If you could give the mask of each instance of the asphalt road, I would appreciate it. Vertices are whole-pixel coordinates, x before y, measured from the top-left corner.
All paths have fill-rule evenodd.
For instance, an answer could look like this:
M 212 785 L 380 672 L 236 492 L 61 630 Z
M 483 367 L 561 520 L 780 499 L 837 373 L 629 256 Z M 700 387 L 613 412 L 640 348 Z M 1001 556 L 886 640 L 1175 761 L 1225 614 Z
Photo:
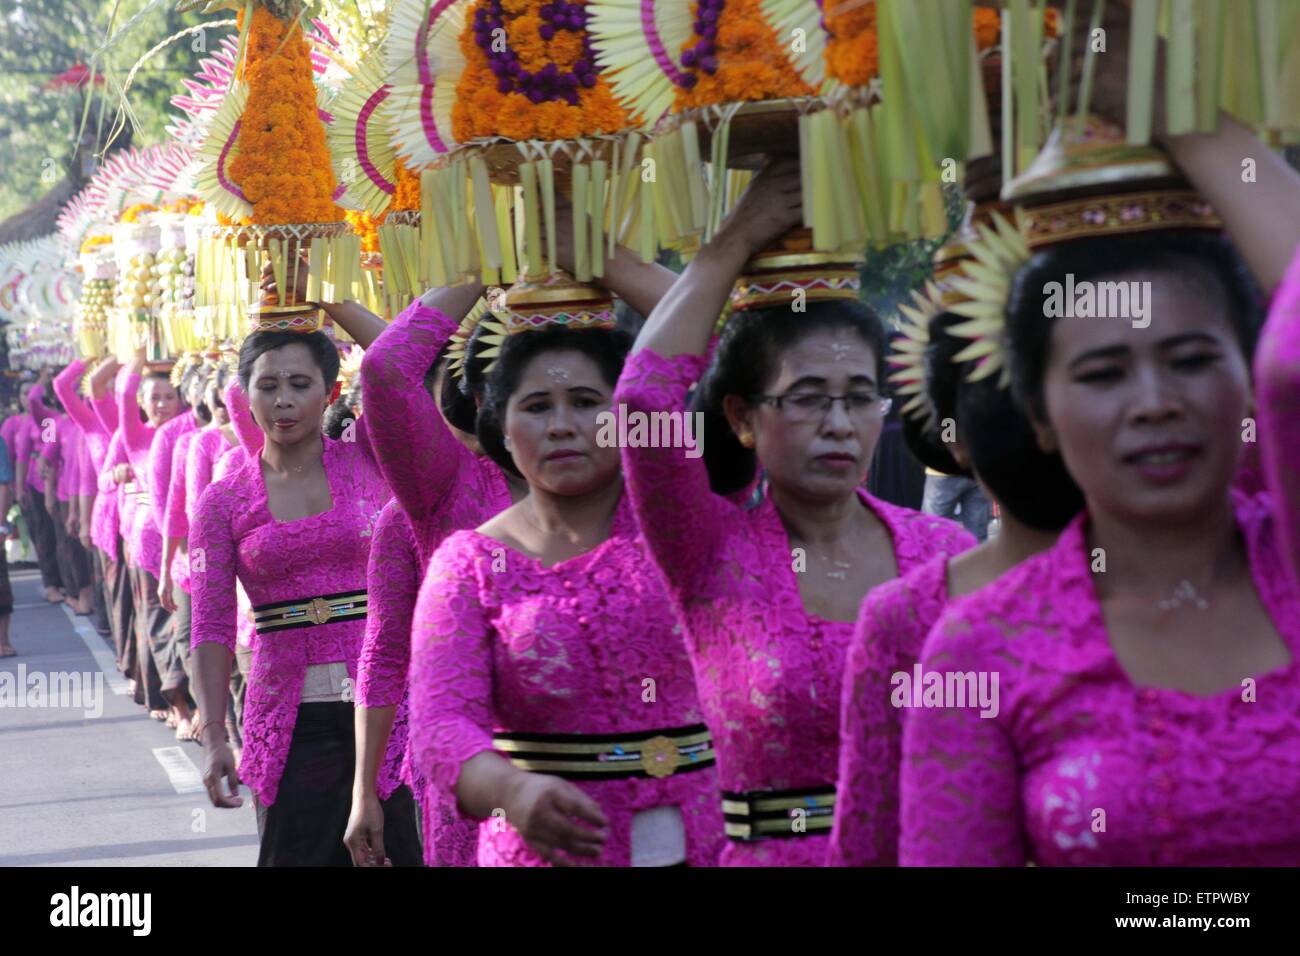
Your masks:
M 245 806 L 231 811 L 212 808 L 201 786 L 202 749 L 195 743 L 178 743 L 166 725 L 152 720 L 126 694 L 126 682 L 115 670 L 111 647 L 95 633 L 89 618 L 72 618 L 63 606 L 46 604 L 36 571 L 9 569 L 16 601 L 9 637 L 20 656 L 0 660 L 0 866 L 253 866 L 257 857 L 256 825 L 249 792 L 244 788 Z

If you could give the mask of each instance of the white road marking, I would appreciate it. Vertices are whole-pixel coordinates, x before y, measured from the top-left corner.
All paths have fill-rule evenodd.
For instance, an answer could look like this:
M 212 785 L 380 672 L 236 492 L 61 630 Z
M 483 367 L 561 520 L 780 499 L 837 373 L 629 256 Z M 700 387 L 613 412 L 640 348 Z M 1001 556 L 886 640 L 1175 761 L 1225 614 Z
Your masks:
M 206 792 L 200 772 L 190 758 L 180 746 L 169 747 L 153 748 L 152 752 L 167 774 L 170 782 L 177 794 Z
M 75 615 L 66 604 L 60 606 L 69 620 L 78 636 L 104 675 L 106 683 L 115 695 L 127 695 L 129 692 L 128 681 L 118 672 L 115 660 L 102 639 L 86 619 Z

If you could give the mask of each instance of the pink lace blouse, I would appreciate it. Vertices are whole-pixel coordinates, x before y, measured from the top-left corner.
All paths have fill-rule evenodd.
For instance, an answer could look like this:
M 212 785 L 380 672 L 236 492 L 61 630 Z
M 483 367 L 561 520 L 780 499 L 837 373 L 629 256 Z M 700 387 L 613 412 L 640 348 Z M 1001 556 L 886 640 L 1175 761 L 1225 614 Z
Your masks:
M 320 596 L 366 589 L 366 566 L 375 522 L 390 493 L 373 460 L 361 423 L 355 443 L 324 439 L 323 464 L 333 503 L 329 510 L 296 521 L 278 522 L 269 511 L 260 457 L 244 455 L 226 476 L 210 485 L 200 498 L 190 533 L 191 562 L 201 553 L 205 570 L 192 574 L 192 646 L 213 640 L 235 652 L 237 608 L 236 579 L 242 584 L 253 606 L 297 602 Z M 364 631 L 364 619 L 351 619 L 276 632 L 273 640 L 255 640 L 245 708 L 245 727 L 241 777 L 266 805 L 274 803 L 293 732 L 307 666 L 344 661 L 353 680 Z
M 188 537 L 189 521 L 187 510 L 187 493 L 186 470 L 189 448 L 199 433 L 197 424 L 178 436 L 173 449 L 164 517 L 163 537 L 184 539 Z M 190 591 L 188 562 L 185 547 L 178 547 L 172 556 L 171 569 L 172 581 L 186 592 Z
M 128 374 L 119 379 L 117 386 L 118 415 L 123 435 L 123 445 L 133 470 L 137 496 L 132 508 L 123 510 L 124 519 L 130 518 L 126 536 L 128 550 L 132 559 L 131 563 L 158 577 L 161 569 L 162 543 L 160 525 L 155 519 L 154 509 L 158 494 L 151 482 L 150 454 L 155 434 L 160 430 L 142 421 L 137 398 L 141 377 L 137 374 Z
M 395 499 L 381 511 L 371 548 L 368 581 L 370 603 L 363 648 L 358 666 L 357 705 L 371 707 L 393 706 L 397 707 L 384 765 L 379 780 L 379 797 L 386 800 L 403 780 L 411 787 L 418 800 L 422 816 L 425 864 L 431 866 L 476 866 L 478 826 L 459 817 L 448 795 L 430 786 L 428 779 L 414 768 L 409 746 L 409 703 L 406 688 L 410 657 L 411 627 L 424 567 L 411 523 Z
M 623 452 L 631 499 L 655 564 L 662 570 L 684 625 L 706 721 L 713 732 L 722 790 L 737 792 L 798 789 L 834 784 L 838 768 L 840 691 L 846 652 L 854 623 L 825 620 L 804 611 L 786 532 L 770 497 L 751 511 L 710 491 L 705 464 L 674 448 L 634 448 Z M 668 360 L 645 348 L 627 362 L 614 397 L 632 412 L 684 411 L 688 390 L 703 369 L 702 357 L 682 355 Z M 970 535 L 953 522 L 890 505 L 859 491 L 862 501 L 890 531 L 900 575 L 938 554 L 958 553 L 974 543 Z M 824 865 L 829 834 L 742 842 L 729 841 L 721 859 L 724 865 Z
M 1274 498 L 1283 557 L 1291 572 L 1293 581 L 1300 587 L 1300 249 L 1298 249 L 1289 269 L 1275 295 L 1255 352 L 1254 373 L 1258 406 L 1259 446 L 1262 468 L 1267 486 Z
M 900 672 L 911 675 L 926 636 L 948 603 L 947 576 L 948 555 L 940 554 L 913 569 L 910 573 L 873 589 L 863 602 L 847 654 L 841 694 L 840 745 L 836 808 L 827 861 L 832 866 L 898 865 L 898 773 L 901 756 L 902 724 L 907 712 L 891 704 L 891 677 Z
M 900 862 L 904 865 L 1132 865 L 1294 865 L 1300 854 L 1300 627 L 1300 592 L 1284 576 L 1269 494 L 1249 497 L 1234 491 L 1233 502 L 1259 597 L 1293 655 L 1290 665 L 1258 677 L 1252 700 L 1239 687 L 1205 698 L 1177 690 L 1134 686 L 1112 651 L 1089 568 L 1085 513 L 1068 526 L 1054 547 L 1022 563 L 989 586 L 950 604 L 924 645 L 922 671 L 999 674 L 997 716 L 981 717 L 978 708 L 912 708 L 905 721 L 901 775 Z
M 594 549 L 550 568 L 476 531 L 456 531 L 443 542 L 431 562 L 417 601 L 410 676 L 412 745 L 416 766 L 453 800 L 462 764 L 478 753 L 493 749 L 493 729 L 524 733 L 607 734 L 682 727 L 703 721 L 688 660 L 660 577 L 649 571 L 646 552 L 625 497 L 617 509 L 609 538 Z M 632 815 L 658 807 L 679 807 L 684 821 L 689 865 L 715 865 L 723 838 L 722 818 L 713 766 L 663 777 L 573 781 L 601 805 L 610 822 L 609 837 L 596 865 L 629 866 Z M 478 861 L 481 866 L 545 866 L 508 822 L 497 818 L 480 824 Z
M 477 456 L 459 442 L 447 428 L 434 399 L 424 387 L 424 376 L 459 324 L 438 311 L 424 307 L 417 301 L 400 314 L 366 351 L 360 369 L 369 434 L 379 466 L 410 521 L 425 565 L 445 536 L 454 530 L 476 527 L 512 504 L 508 484 L 499 467 L 488 458 Z
M 511 504 L 508 482 L 495 462 L 471 452 L 452 435 L 424 384 L 425 375 L 459 323 L 416 302 L 401 313 L 365 352 L 360 372 L 370 435 L 377 459 L 395 497 L 382 517 L 370 563 L 371 613 L 358 672 L 357 705 L 365 707 L 399 706 L 389 746 L 397 742 L 408 750 L 407 778 L 420 800 L 424 820 L 425 856 L 427 865 L 474 865 L 478 828 L 461 819 L 447 798 L 410 767 L 406 691 L 410 657 L 411 623 L 416 594 L 432 553 L 451 531 L 476 527 Z

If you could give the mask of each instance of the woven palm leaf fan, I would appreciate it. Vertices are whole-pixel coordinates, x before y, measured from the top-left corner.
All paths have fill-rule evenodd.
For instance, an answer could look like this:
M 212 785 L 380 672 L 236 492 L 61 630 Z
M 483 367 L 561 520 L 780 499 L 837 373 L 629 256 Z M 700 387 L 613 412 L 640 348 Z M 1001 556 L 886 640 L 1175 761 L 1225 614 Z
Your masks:
M 779 36 L 789 44 L 792 62 L 806 83 L 822 92 L 829 92 L 826 54 L 827 38 L 823 15 L 824 0 L 760 0 L 760 7 L 764 16 Z M 831 6 L 847 6 L 846 0 L 828 0 Z M 857 5 L 865 7 L 869 5 L 865 0 L 857 0 Z
M 200 165 L 195 180 L 196 194 L 219 213 L 233 220 L 245 218 L 251 215 L 252 207 L 241 188 L 230 178 L 229 166 L 238 155 L 238 141 L 241 124 L 240 118 L 245 108 L 248 93 L 246 84 L 236 83 L 230 90 L 221 106 L 209 119 L 207 134 L 197 154 Z
M 388 102 L 391 92 L 379 70 L 380 54 L 376 53 L 357 65 L 353 74 L 330 104 L 332 119 L 327 131 L 327 139 L 338 179 L 344 190 L 343 196 L 362 211 L 377 217 L 387 208 L 396 189 L 395 157 L 389 129 Z
M 384 45 L 384 63 L 391 90 L 389 124 L 396 155 L 411 168 L 420 169 L 436 161 L 457 145 L 453 133 L 452 112 L 456 98 L 456 83 L 465 66 L 465 59 L 459 44 L 470 3 L 465 0 L 400 0 L 390 17 L 389 33 Z
M 929 398 L 925 373 L 925 355 L 930 343 L 929 327 L 932 319 L 944 309 L 940 303 L 942 292 L 935 283 L 929 282 L 923 290 L 914 291 L 911 304 L 899 304 L 899 310 L 904 320 L 898 325 L 902 334 L 894 341 L 889 362 L 896 369 L 887 377 L 898 395 L 907 399 L 901 410 L 902 414 L 918 421 L 926 428 L 933 424 L 934 410 Z
M 674 106 L 677 87 L 693 83 L 691 75 L 680 67 L 680 52 L 692 36 L 691 0 L 606 0 L 590 4 L 590 28 L 597 51 L 597 61 L 609 74 L 615 93 L 631 111 L 640 113 L 651 126 Z

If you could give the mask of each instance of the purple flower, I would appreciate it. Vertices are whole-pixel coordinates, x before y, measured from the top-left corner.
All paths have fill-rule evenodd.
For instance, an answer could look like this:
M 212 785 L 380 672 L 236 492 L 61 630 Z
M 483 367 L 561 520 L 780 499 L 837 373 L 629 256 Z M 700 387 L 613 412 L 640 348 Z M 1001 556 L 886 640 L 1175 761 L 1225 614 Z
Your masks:
M 689 68 L 696 66 L 697 58 L 694 49 L 688 49 L 682 55 L 681 60 L 682 66 Z
M 539 34 L 543 40 L 550 41 L 555 36 L 555 28 L 549 24 L 543 24 L 539 29 Z
M 581 78 L 582 85 L 588 87 L 595 87 L 597 80 L 595 73 L 586 73 Z
M 498 78 L 497 87 L 498 92 L 504 94 L 512 92 L 514 88 L 512 80 L 507 77 L 503 77 L 499 79 Z
M 716 57 L 709 55 L 700 59 L 700 68 L 705 72 L 711 75 L 716 72 L 718 65 Z

